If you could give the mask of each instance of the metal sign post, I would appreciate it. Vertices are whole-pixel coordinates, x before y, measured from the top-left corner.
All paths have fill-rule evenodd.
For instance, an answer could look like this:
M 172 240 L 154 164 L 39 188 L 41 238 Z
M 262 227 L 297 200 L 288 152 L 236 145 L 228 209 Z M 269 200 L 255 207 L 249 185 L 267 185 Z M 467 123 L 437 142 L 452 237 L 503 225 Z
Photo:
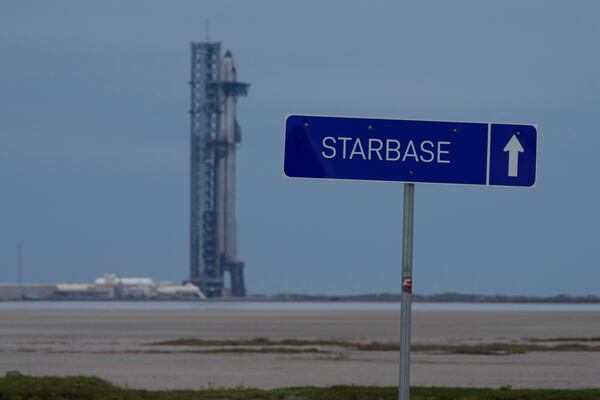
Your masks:
M 404 183 L 404 190 L 403 219 L 403 238 L 402 261 L 402 284 L 401 307 L 400 344 L 399 392 L 399 400 L 409 400 L 410 396 L 410 356 L 411 334 L 412 271 L 413 255 L 413 236 L 414 214 L 414 197 L 415 185 L 411 183 Z
M 481 122 L 434 121 L 305 115 L 291 114 L 285 118 L 284 173 L 287 177 L 300 178 L 404 182 L 402 280 L 399 385 L 399 400 L 409 400 L 413 243 L 414 195 L 415 183 L 460 184 L 481 186 L 532 187 L 536 184 L 537 168 L 537 127 L 529 124 L 512 124 Z

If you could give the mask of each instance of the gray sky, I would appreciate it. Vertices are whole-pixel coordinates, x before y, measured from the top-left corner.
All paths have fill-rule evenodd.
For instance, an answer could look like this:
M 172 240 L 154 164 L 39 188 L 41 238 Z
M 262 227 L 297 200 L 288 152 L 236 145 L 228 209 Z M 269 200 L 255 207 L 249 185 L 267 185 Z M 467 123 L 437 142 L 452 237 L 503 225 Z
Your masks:
M 289 1 L 3 1 L 0 6 L 0 281 L 16 281 L 16 243 L 23 241 L 25 281 L 91 280 L 105 272 L 172 280 L 186 279 L 188 267 L 189 41 L 205 39 L 205 19 L 210 19 L 211 37 L 231 49 L 238 61 L 238 78 L 251 83 L 250 96 L 238 102 L 243 139 L 239 153 L 238 211 L 240 255 L 247 265 L 247 283 L 250 293 L 300 292 L 331 293 L 398 292 L 400 279 L 402 184 L 290 180 L 282 177 L 283 119 L 286 112 L 361 116 L 538 123 L 540 132 L 537 188 L 523 189 L 420 185 L 416 188 L 414 287 L 419 294 L 450 291 L 513 294 L 600 293 L 598 238 L 600 190 L 598 115 L 600 108 L 600 1 Z

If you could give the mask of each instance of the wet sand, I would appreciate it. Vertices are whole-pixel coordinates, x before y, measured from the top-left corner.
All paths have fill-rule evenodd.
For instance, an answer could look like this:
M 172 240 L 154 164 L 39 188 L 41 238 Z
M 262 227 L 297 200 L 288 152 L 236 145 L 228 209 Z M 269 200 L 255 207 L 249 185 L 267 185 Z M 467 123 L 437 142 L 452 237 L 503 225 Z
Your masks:
M 336 339 L 397 342 L 399 334 L 399 314 L 392 311 L 204 310 L 0 310 L 0 375 L 11 369 L 34 375 L 95 375 L 115 383 L 141 388 L 196 388 L 212 386 L 281 387 L 287 386 L 349 384 L 395 385 L 398 380 L 398 352 L 361 352 L 345 350 L 331 354 L 194 354 L 179 349 L 157 353 L 151 342 L 183 338 L 230 339 L 265 337 L 273 339 L 299 338 L 308 339 Z M 600 352 L 536 352 L 503 356 L 413 353 L 411 383 L 415 385 L 474 386 L 499 386 L 561 388 L 600 387 Z M 526 338 L 577 337 L 600 336 L 600 312 L 510 311 L 413 311 L 413 343 L 479 343 L 505 341 L 521 341 Z

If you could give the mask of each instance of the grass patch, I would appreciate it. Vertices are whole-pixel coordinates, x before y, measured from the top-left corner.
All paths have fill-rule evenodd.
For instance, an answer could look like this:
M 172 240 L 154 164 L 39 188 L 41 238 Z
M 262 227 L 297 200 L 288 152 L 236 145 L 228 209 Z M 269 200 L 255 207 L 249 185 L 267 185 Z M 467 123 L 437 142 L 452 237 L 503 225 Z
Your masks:
M 277 347 L 269 346 L 267 347 L 238 347 L 218 348 L 214 348 L 202 350 L 192 351 L 194 353 L 278 353 L 287 354 L 310 353 L 330 353 L 327 351 L 315 348 L 308 348 L 304 347 L 300 348 L 296 347 Z
M 398 396 L 397 387 L 346 386 L 318 387 L 304 387 L 264 390 L 240 388 L 231 389 L 213 388 L 201 390 L 154 391 L 127 389 L 115 386 L 101 379 L 86 377 L 33 377 L 22 376 L 14 377 L 0 378 L 0 400 L 32 400 L 36 399 L 51 400 L 223 400 L 386 400 L 396 400 Z M 453 400 L 457 399 L 480 400 L 596 400 L 600 399 L 600 389 L 564 390 L 542 390 L 501 388 L 497 389 L 474 388 L 412 387 L 410 397 L 414 400 Z
M 596 346 L 583 344 L 579 343 L 565 343 L 552 346 L 533 346 L 525 345 L 526 351 L 552 351 L 575 352 L 580 352 L 578 351 L 587 352 L 595 352 L 600 351 L 600 346 Z
M 189 352 L 222 353 L 330 353 L 332 352 L 314 346 L 329 347 L 335 347 L 357 351 L 398 351 L 399 347 L 398 343 L 368 342 L 356 342 L 340 340 L 326 340 L 292 339 L 273 340 L 265 338 L 255 338 L 253 339 L 217 340 L 205 339 L 181 339 L 152 343 L 153 346 L 174 346 L 207 347 L 207 350 Z M 495 355 L 522 354 L 529 352 L 551 351 L 564 352 L 593 352 L 600 351 L 600 347 L 581 343 L 566 342 L 553 345 L 543 345 L 531 343 L 516 344 L 512 343 L 460 344 L 413 344 L 410 349 L 415 352 L 430 352 L 452 354 Z
M 435 352 L 453 354 L 491 355 L 523 354 L 527 352 L 527 349 L 521 345 L 506 343 L 492 343 L 488 344 L 460 345 L 431 344 L 423 345 L 415 345 L 411 346 L 411 350 L 417 352 Z
M 104 355 L 111 354 L 129 354 L 133 355 L 146 354 L 205 354 L 228 353 L 278 353 L 287 354 L 310 353 L 318 353 L 329 354 L 331 351 L 315 348 L 299 347 L 231 347 L 221 348 L 218 347 L 214 348 L 209 348 L 198 350 L 175 350 L 177 351 L 149 349 L 151 350 L 134 350 L 112 351 L 98 351 L 70 350 L 48 351 L 45 353 L 58 354 L 100 354 Z
M 565 337 L 543 338 L 527 338 L 526 340 L 530 342 L 536 343 L 549 342 L 600 342 L 600 335 L 595 337 Z
M 342 346 L 351 343 L 339 340 L 314 340 L 292 339 L 273 340 L 266 338 L 258 337 L 251 339 L 199 339 L 187 338 L 151 343 L 151 345 L 160 346 L 245 346 Z
M 180 339 L 151 343 L 154 346 L 185 346 L 196 347 L 229 346 L 233 347 L 242 346 L 263 346 L 264 348 L 272 346 L 282 346 L 301 347 L 310 346 L 339 347 L 352 350 L 365 351 L 398 351 L 400 344 L 377 342 L 378 341 L 368 342 L 355 342 L 342 340 L 302 339 L 287 339 L 275 340 L 258 337 L 260 338 L 246 339 L 220 340 L 202 339 Z

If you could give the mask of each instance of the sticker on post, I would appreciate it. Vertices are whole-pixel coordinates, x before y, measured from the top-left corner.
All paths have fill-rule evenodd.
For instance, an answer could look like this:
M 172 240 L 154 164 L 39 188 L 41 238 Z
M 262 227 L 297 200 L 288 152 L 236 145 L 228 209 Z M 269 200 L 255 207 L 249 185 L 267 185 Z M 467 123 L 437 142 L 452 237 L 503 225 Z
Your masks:
M 410 277 L 405 277 L 407 278 L 403 278 L 402 284 L 402 288 L 404 292 L 408 293 L 412 293 L 412 278 Z

